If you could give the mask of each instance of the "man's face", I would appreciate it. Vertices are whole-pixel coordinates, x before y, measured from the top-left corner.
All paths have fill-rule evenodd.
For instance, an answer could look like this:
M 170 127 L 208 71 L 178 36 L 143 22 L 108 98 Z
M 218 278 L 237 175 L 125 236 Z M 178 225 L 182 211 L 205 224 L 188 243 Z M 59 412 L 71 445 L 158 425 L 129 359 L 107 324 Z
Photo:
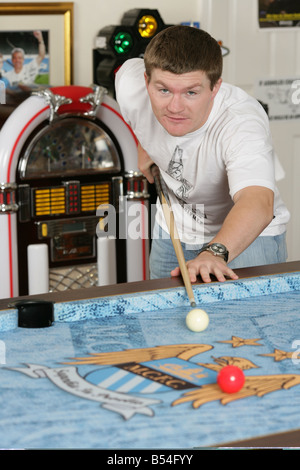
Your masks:
M 24 60 L 23 54 L 20 52 L 15 52 L 12 56 L 12 62 L 16 73 L 19 73 L 21 70 L 23 66 Z
M 210 82 L 205 72 L 199 71 L 191 72 L 178 75 L 159 69 L 154 69 L 149 80 L 145 74 L 146 84 L 153 111 L 157 119 L 170 135 L 175 136 L 182 136 L 197 130 L 204 125 L 209 115 L 213 105 L 213 101 L 220 87 L 222 80 L 220 79 L 211 91 Z

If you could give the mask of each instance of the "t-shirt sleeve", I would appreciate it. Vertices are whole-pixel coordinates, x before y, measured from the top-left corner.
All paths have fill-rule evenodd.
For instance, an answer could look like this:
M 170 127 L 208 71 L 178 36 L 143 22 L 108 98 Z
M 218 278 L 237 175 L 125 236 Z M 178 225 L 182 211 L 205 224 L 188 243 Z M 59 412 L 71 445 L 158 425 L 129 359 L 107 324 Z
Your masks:
M 237 191 L 249 186 L 263 186 L 275 191 L 275 180 L 274 161 L 275 157 L 270 132 L 267 121 L 262 118 L 249 116 L 249 118 L 243 118 L 232 127 L 232 131 L 225 147 L 225 162 L 228 178 L 230 193 L 232 198 Z
M 145 86 L 145 82 L 143 77 L 144 73 L 144 60 L 139 58 L 134 58 L 126 61 L 120 68 L 116 74 L 115 82 L 116 98 L 120 108 L 123 118 L 133 129 L 137 123 L 138 116 L 137 99 L 144 94 Z

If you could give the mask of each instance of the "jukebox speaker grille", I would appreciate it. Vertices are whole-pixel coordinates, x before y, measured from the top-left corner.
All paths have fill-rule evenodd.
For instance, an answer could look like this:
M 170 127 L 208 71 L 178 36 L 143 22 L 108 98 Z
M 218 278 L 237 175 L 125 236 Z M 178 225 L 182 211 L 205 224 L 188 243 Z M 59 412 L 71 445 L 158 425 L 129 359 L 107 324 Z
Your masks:
M 96 264 L 90 264 L 86 265 L 81 265 L 68 267 L 56 268 L 50 269 L 49 276 L 49 291 L 54 292 L 63 291 L 67 289 L 73 289 L 93 287 L 97 286 L 98 280 L 98 273 Z

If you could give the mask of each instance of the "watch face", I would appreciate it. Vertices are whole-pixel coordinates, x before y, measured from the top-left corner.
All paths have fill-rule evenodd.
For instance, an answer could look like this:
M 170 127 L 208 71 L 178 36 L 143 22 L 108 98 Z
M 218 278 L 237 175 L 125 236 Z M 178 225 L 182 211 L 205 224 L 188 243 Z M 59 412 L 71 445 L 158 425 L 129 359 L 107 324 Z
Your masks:
M 216 243 L 211 245 L 211 249 L 215 252 L 220 254 L 224 254 L 228 251 L 227 250 L 225 246 L 221 244 Z
M 219 243 L 212 243 L 212 244 L 205 246 L 201 249 L 199 253 L 200 253 L 203 251 L 209 251 L 215 255 L 215 256 L 219 256 L 223 257 L 226 262 L 227 262 L 229 254 L 227 249 L 226 246 L 223 245 Z
M 209 250 L 215 254 L 217 256 L 222 256 L 227 263 L 228 257 L 228 253 L 227 248 L 223 245 L 219 243 L 211 243 L 213 244 L 209 245 Z

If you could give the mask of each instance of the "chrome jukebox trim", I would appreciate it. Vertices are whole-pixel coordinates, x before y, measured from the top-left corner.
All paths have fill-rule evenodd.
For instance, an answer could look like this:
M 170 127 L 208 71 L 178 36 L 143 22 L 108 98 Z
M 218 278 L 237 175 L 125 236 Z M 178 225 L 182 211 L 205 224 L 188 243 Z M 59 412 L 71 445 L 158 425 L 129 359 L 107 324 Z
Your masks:
M 63 105 L 72 103 L 72 99 L 67 98 L 63 96 L 54 94 L 51 90 L 47 89 L 44 90 L 36 92 L 34 92 L 31 94 L 42 98 L 47 102 L 45 103 L 49 104 L 50 110 L 49 122 L 51 123 L 57 115 L 59 108 Z
M 93 91 L 94 92 L 90 93 L 84 97 L 83 97 L 78 100 L 82 103 L 87 103 L 91 105 L 91 109 L 83 114 L 86 116 L 93 117 L 96 117 L 97 111 L 103 100 L 105 95 L 108 93 L 107 89 L 103 87 L 95 85 L 92 86 Z
M 50 89 L 46 89 L 37 92 L 33 92 L 32 94 L 39 97 L 43 98 L 50 107 L 50 113 L 49 120 L 50 124 L 58 115 L 59 108 L 63 105 L 72 103 L 72 99 L 62 96 L 58 94 L 54 94 Z M 87 103 L 91 105 L 91 107 L 89 111 L 82 113 L 82 115 L 91 117 L 95 117 L 97 113 L 99 107 L 103 101 L 104 97 L 108 92 L 106 88 L 96 85 L 92 85 L 92 92 L 85 96 L 80 98 L 79 102 L 83 103 Z
M 15 183 L 5 183 L 1 182 L 0 185 L 0 214 L 16 213 L 18 210 L 18 206 L 15 201 L 16 201 L 16 195 L 15 193 L 17 189 L 17 184 Z
M 148 182 L 145 176 L 139 171 L 131 170 L 125 174 L 126 184 L 126 195 L 128 199 L 148 199 L 150 196 L 148 192 Z

